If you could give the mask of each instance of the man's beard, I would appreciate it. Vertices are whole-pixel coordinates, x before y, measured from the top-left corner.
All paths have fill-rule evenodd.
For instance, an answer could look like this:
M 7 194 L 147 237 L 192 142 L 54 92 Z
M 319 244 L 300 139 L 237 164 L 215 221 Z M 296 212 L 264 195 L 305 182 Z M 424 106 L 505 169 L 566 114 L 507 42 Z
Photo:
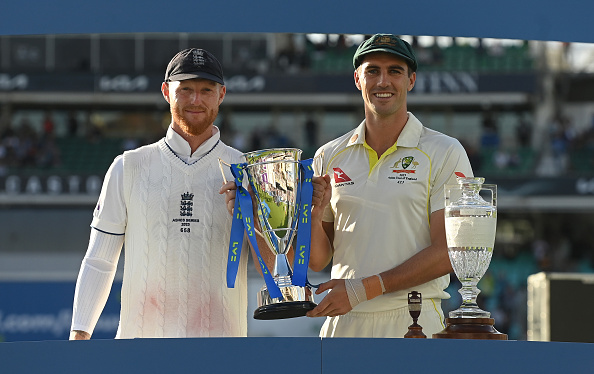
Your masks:
M 179 107 L 172 107 L 171 112 L 173 120 L 176 123 L 181 127 L 183 131 L 191 135 L 196 136 L 203 134 L 214 122 L 218 114 L 219 108 L 217 107 L 213 109 L 206 109 L 206 117 L 202 120 L 190 122 L 182 116 L 183 109 Z

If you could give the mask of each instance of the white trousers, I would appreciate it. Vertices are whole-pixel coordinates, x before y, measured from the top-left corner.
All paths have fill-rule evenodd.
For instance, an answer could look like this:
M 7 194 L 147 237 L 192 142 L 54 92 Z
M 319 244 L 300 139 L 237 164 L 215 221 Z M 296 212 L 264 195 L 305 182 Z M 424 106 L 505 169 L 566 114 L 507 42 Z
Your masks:
M 381 338 L 403 338 L 408 331 L 408 328 L 413 322 L 407 307 L 397 309 L 377 312 L 350 312 L 344 315 L 335 317 L 327 317 L 320 331 L 320 337 L 358 337 Z M 430 339 L 434 333 L 441 332 L 445 327 L 444 317 L 440 299 L 428 299 L 423 301 L 422 310 L 418 322 L 422 327 L 423 333 Z

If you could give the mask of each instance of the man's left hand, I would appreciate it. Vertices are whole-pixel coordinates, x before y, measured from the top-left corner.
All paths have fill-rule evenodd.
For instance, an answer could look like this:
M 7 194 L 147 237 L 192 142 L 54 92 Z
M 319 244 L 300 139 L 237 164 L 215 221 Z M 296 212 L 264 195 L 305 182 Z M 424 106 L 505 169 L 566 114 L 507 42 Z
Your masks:
M 220 188 L 219 193 L 220 194 L 225 194 L 225 201 L 227 209 L 230 215 L 233 215 L 233 212 L 235 203 L 236 191 L 237 187 L 234 181 L 228 181 Z

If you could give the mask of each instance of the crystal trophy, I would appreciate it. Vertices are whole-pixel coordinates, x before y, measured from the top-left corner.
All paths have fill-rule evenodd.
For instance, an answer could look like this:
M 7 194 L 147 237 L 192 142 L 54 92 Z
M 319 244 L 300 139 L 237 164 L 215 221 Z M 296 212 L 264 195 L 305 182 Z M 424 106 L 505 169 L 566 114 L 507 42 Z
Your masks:
M 462 285 L 459 291 L 462 297 L 462 305 L 457 309 L 451 312 L 446 320 L 447 326 L 445 330 L 438 334 L 434 334 L 433 338 L 498 339 L 503 340 L 507 339 L 507 335 L 497 332 L 493 327 L 494 321 L 490 316 L 489 312 L 481 309 L 477 304 L 477 297 L 480 292 L 477 285 L 487 270 L 491 261 L 495 240 L 497 217 L 497 190 L 496 185 L 484 184 L 484 178 L 476 177 L 460 177 L 456 186 L 445 186 L 445 227 L 449 257 L 454 271 Z M 480 191 L 486 191 L 490 193 L 489 201 L 484 200 Z

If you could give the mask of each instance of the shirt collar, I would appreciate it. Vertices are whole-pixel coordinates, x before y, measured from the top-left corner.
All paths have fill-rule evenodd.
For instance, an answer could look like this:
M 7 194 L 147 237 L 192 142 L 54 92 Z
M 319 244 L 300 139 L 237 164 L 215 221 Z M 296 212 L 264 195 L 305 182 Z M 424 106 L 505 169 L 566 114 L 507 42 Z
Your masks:
M 359 126 L 355 129 L 353 134 L 349 140 L 347 144 L 347 147 L 352 145 L 361 144 L 361 145 L 365 143 L 365 120 L 363 120 Z
M 408 112 L 408 119 L 396 142 L 396 146 L 407 147 L 414 147 L 418 146 L 422 131 L 423 126 L 419 120 L 410 112 Z M 365 120 L 363 120 L 360 125 L 356 128 L 347 145 L 348 146 L 365 143 Z
M 396 145 L 400 147 L 417 147 L 419 143 L 423 128 L 422 124 L 412 113 L 408 112 L 408 120 L 403 129 L 397 140 Z
M 193 154 L 190 154 L 191 150 L 189 143 L 170 126 L 169 127 L 166 134 L 166 142 L 175 154 L 187 163 L 190 164 L 200 159 L 212 149 L 220 139 L 220 130 L 214 125 L 212 131 L 212 136 L 200 145 Z

